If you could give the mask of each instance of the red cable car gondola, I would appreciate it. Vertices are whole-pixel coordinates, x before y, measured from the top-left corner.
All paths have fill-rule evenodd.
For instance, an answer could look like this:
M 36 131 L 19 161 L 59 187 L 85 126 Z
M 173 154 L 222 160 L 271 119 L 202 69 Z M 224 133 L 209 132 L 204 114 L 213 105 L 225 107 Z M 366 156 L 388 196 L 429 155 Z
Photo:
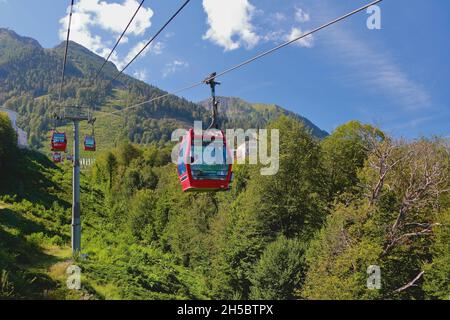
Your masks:
M 96 150 L 95 130 L 95 129 L 94 125 L 96 120 L 95 117 L 88 122 L 92 125 L 92 131 L 91 135 L 86 135 L 84 141 L 84 150 L 86 151 L 90 151 L 95 152 Z
M 93 136 L 86 136 L 84 140 L 84 150 L 87 151 L 96 151 L 96 144 L 95 137 Z
M 55 152 L 54 154 L 53 152 L 52 159 L 54 163 L 61 163 L 62 161 L 62 157 L 61 153 L 57 152 Z
M 195 135 L 194 130 L 190 129 L 185 137 L 184 135 L 180 148 L 178 163 L 178 174 L 182 187 L 183 191 L 221 191 L 228 190 L 232 175 L 232 165 L 227 163 L 227 159 L 231 159 L 229 151 L 226 144 L 226 140 L 222 131 L 218 130 L 212 135 Z
M 67 138 L 65 133 L 61 132 L 54 131 L 52 132 L 51 143 L 51 151 L 57 151 L 66 152 L 67 146 Z
M 215 82 L 216 73 L 213 73 L 203 82 L 211 87 L 213 111 L 212 114 L 212 121 L 208 131 L 199 135 L 194 129 L 190 129 L 185 137 L 184 136 L 180 147 L 177 168 L 179 177 L 183 191 L 219 191 L 228 190 L 232 176 L 232 169 L 230 152 L 227 147 L 225 136 L 221 130 L 218 130 L 218 102 L 215 95 L 215 86 L 221 83 Z

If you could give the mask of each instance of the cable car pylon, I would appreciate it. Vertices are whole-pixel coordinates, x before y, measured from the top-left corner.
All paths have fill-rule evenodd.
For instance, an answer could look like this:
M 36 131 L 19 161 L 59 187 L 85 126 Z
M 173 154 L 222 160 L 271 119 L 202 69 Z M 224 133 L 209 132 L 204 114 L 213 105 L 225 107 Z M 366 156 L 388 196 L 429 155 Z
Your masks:
M 73 106 L 71 107 L 64 107 L 64 111 L 63 115 L 59 116 L 60 119 L 70 121 L 73 123 L 73 133 L 74 137 L 73 146 L 73 167 L 72 198 L 73 198 L 72 205 L 72 217 L 71 232 L 72 236 L 71 243 L 73 256 L 78 256 L 81 252 L 81 221 L 80 198 L 80 169 L 79 126 L 80 122 L 85 121 L 92 124 L 95 121 L 89 108 L 84 108 L 77 106 Z
M 258 54 L 257 55 L 238 64 L 215 75 L 214 78 L 218 78 L 245 66 L 253 62 L 271 54 L 300 40 L 310 36 L 322 30 L 340 22 L 366 9 L 383 1 L 384 0 L 376 0 L 371 2 L 342 16 L 322 25 L 295 38 L 279 45 L 273 48 Z M 203 80 L 170 92 L 168 92 L 145 101 L 129 106 L 129 107 L 107 113 L 103 116 L 109 116 L 124 112 L 128 110 L 137 108 L 150 103 L 167 97 L 172 95 L 176 95 L 199 86 L 205 83 L 205 80 Z

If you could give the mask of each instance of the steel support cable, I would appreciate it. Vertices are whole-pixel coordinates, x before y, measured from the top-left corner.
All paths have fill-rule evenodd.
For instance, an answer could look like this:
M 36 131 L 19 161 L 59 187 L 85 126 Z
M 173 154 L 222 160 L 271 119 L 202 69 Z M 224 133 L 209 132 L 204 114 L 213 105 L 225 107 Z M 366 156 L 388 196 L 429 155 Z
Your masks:
M 148 103 L 150 103 L 164 98 L 173 95 L 192 89 L 202 84 L 204 82 L 200 82 L 177 90 L 162 95 L 151 99 L 131 106 L 126 108 L 107 113 L 104 113 L 98 117 L 98 118 L 116 114 L 120 113 L 127 110 L 139 107 Z
M 68 27 L 66 40 L 64 56 L 63 62 L 62 75 L 59 93 L 59 97 L 58 102 L 60 102 L 62 97 L 62 92 L 64 84 L 65 79 L 65 75 L 67 60 L 69 44 L 71 27 L 73 11 L 74 4 L 74 0 L 71 0 L 70 12 L 69 17 Z
M 337 23 L 348 18 L 349 17 L 383 1 L 384 0 L 377 0 L 373 2 L 355 10 L 351 12 L 332 21 L 322 25 L 296 38 L 286 42 L 280 45 L 262 53 L 239 64 L 226 70 L 219 73 L 214 77 L 217 78 L 235 70 L 263 57 L 270 54 L 291 44 L 301 39 L 306 38 L 319 31 Z
M 118 46 L 128 30 L 135 18 L 142 7 L 145 1 L 146 0 L 142 0 L 140 4 L 136 10 L 134 14 L 128 23 L 126 27 L 118 39 L 116 43 L 112 49 L 108 56 L 105 60 L 102 65 L 99 69 L 94 80 L 95 81 L 97 80 L 99 76 L 106 64 L 109 60 L 117 47 Z
M 191 0 L 186 0 L 184 3 L 170 18 L 157 32 L 146 44 L 133 58 L 110 82 L 108 86 L 113 82 L 131 65 L 148 47 L 163 31 L 178 15 L 188 4 Z
M 239 64 L 219 73 L 213 77 L 204 80 L 174 91 L 151 99 L 131 106 L 126 108 L 102 115 L 105 116 L 115 114 L 139 107 L 147 103 L 150 103 L 171 95 L 175 95 L 181 92 L 189 90 L 194 88 L 203 84 L 209 80 L 212 80 L 222 76 L 235 70 L 253 62 L 278 50 L 283 48 L 295 42 L 305 38 L 319 31 L 337 23 L 349 17 L 383 1 L 384 0 L 376 0 L 357 9 L 340 17 L 318 27 L 300 36 L 286 42 L 282 44 L 271 49 L 261 53 Z

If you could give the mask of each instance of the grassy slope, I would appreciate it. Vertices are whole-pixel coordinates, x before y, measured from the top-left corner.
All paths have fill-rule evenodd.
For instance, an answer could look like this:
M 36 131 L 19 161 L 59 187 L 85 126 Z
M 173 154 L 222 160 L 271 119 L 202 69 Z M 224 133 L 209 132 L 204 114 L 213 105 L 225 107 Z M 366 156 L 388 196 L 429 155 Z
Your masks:
M 0 182 L 0 298 L 77 299 L 95 298 L 102 299 L 166 299 L 203 298 L 201 281 L 199 277 L 180 265 L 174 257 L 155 248 L 134 243 L 127 235 L 119 230 L 104 205 L 102 192 L 92 187 L 86 177 L 82 176 L 82 195 L 83 253 L 89 254 L 86 260 L 74 262 L 82 268 L 82 291 L 67 290 L 65 283 L 67 279 L 66 269 L 72 264 L 70 248 L 70 166 L 55 167 L 44 156 L 38 153 L 27 151 L 20 156 L 19 169 L 11 170 L 10 176 Z M 14 177 L 16 184 L 8 184 L 10 177 Z
M 77 299 L 81 297 L 83 293 L 66 290 L 64 285 L 57 279 L 52 271 L 52 266 L 68 260 L 70 251 L 65 245 L 69 238 L 69 229 L 66 225 L 68 219 L 67 212 L 68 203 L 61 195 L 66 193 L 64 189 L 58 186 L 57 182 L 64 179 L 63 171 L 57 169 L 41 154 L 26 151 L 20 154 L 16 168 L 11 168 L 9 175 L 3 176 L 0 188 L 0 259 L 0 298 L 14 298 Z M 49 179 L 49 175 L 53 175 L 53 179 Z

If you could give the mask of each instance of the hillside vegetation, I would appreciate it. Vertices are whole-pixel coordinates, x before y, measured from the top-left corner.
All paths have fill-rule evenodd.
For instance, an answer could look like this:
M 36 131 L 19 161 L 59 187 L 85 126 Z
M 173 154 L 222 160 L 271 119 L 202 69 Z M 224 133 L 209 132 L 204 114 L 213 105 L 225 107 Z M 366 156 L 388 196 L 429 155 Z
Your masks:
M 69 255 L 70 209 L 70 167 L 55 167 L 38 153 L 10 150 L 2 155 L 18 152 L 15 162 L 2 161 L 12 168 L 0 171 L 1 190 L 0 227 L 0 297 L 86 299 L 200 299 L 216 298 L 235 299 L 447 299 L 450 293 L 449 280 L 450 237 L 449 158 L 448 141 L 423 139 L 411 142 L 395 141 L 376 128 L 355 122 L 343 125 L 321 142 L 315 139 L 299 120 L 282 116 L 269 125 L 280 130 L 280 171 L 275 176 L 260 176 L 258 166 L 242 165 L 236 167 L 232 189 L 225 193 L 185 194 L 181 192 L 174 165 L 170 163 L 171 148 L 154 144 L 144 147 L 125 142 L 100 154 L 95 165 L 82 179 L 82 246 L 87 258 L 71 261 Z M 82 267 L 82 291 L 72 291 L 65 287 L 66 269 L 71 263 Z M 381 270 L 381 287 L 376 291 L 367 288 L 367 268 L 376 264 Z
M 50 162 L 47 157 L 34 151 L 12 149 L 7 154 L 15 154 L 14 161 L 2 155 L 1 160 L 8 165 L 8 170 L 0 170 L 0 298 L 43 299 L 114 299 L 118 298 L 139 299 L 168 299 L 205 298 L 199 288 L 202 279 L 192 271 L 180 265 L 174 255 L 155 247 L 150 247 L 135 241 L 124 226 L 102 207 L 107 201 L 102 188 L 96 187 L 90 176 L 82 176 L 83 251 L 89 254 L 88 260 L 72 259 L 70 245 L 71 203 L 71 167 L 67 165 L 57 167 Z M 83 289 L 79 291 L 69 290 L 66 285 L 67 268 L 72 265 L 80 265 L 83 269 Z M 4 128 L 10 129 L 8 122 L 2 122 L 1 134 Z M 132 146 L 127 144 L 122 147 L 125 151 Z M 6 119 L 5 115 L 0 115 L 0 120 Z

